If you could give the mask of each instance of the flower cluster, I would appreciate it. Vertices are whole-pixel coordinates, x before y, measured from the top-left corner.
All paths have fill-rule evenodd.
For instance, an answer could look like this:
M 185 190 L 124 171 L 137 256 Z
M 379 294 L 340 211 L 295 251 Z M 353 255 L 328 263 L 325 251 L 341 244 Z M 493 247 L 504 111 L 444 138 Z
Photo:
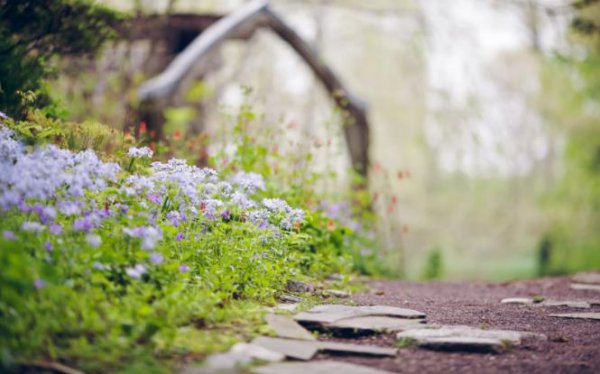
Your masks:
M 169 241 L 180 242 L 190 238 L 198 239 L 209 226 L 234 221 L 257 230 L 270 230 L 279 236 L 280 230 L 289 231 L 299 227 L 304 219 L 304 211 L 292 208 L 282 199 L 257 199 L 256 195 L 266 190 L 265 182 L 259 174 L 240 172 L 228 181 L 221 179 L 215 170 L 188 165 L 184 160 L 172 159 L 167 162 L 153 162 L 145 174 L 129 174 L 114 163 L 102 162 L 92 150 L 75 153 L 51 145 L 39 146 L 29 149 L 19 142 L 14 133 L 0 125 L 0 217 L 4 218 L 12 211 L 20 212 L 26 217 L 19 226 L 3 232 L 4 240 L 17 240 L 20 233 L 43 233 L 47 254 L 72 240 L 93 250 L 100 249 L 117 239 L 125 246 L 132 246 L 141 250 L 138 255 L 132 257 L 121 269 L 132 279 L 140 279 L 154 268 L 172 260 L 161 249 L 161 243 Z M 128 156 L 133 158 L 152 157 L 152 150 L 145 148 L 129 148 Z M 110 271 L 111 264 L 95 262 L 92 268 L 96 271 Z M 181 274 L 191 270 L 188 264 L 178 263 Z M 121 227 L 121 230 L 109 230 L 108 227 Z

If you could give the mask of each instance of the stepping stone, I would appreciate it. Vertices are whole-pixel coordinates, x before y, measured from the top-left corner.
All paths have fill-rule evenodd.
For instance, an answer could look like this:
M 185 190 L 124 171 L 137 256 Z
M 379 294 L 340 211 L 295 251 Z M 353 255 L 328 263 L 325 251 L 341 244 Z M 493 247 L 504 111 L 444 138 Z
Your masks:
M 297 302 L 292 304 L 280 304 L 276 305 L 274 309 L 284 310 L 292 312 L 295 312 L 298 306 Z
M 315 285 L 298 280 L 288 280 L 286 287 L 287 291 L 294 293 L 314 293 L 315 289 L 316 289 Z
M 540 306 L 553 307 L 558 306 L 562 306 L 574 308 L 590 308 L 591 306 L 590 302 L 584 301 L 575 301 L 567 300 L 563 301 L 557 300 L 546 300 L 539 304 Z
M 391 374 L 390 372 L 352 364 L 335 361 L 322 360 L 324 361 L 304 362 L 292 362 L 273 364 L 252 369 L 252 372 L 256 374 L 335 374 L 339 373 L 348 374 Z
M 550 314 L 549 316 L 562 318 L 575 319 L 583 319 L 600 320 L 600 313 L 596 312 L 597 313 L 590 312 L 592 313 L 574 313 L 554 314 Z
M 575 284 L 571 284 L 570 287 L 571 289 L 580 290 L 596 291 L 600 291 L 600 285 L 592 284 L 585 284 L 573 283 Z
M 281 353 L 288 357 L 306 361 L 311 359 L 315 355 L 317 351 L 326 351 L 344 353 L 349 353 L 362 355 L 383 356 L 395 356 L 398 351 L 394 348 L 386 348 L 368 345 L 362 345 L 320 341 L 307 341 L 286 339 L 265 337 L 257 337 L 252 342 L 253 345 L 258 345 L 267 349 Z
M 259 336 L 250 343 L 253 345 L 257 345 L 272 351 L 280 353 L 290 358 L 306 361 L 312 359 L 319 349 L 318 348 L 317 342 L 301 340 L 296 340 Z
M 236 367 L 248 364 L 254 360 L 258 360 L 272 362 L 280 362 L 284 360 L 286 356 L 278 352 L 273 351 L 260 346 L 244 343 L 238 343 L 231 348 L 228 352 L 211 355 L 205 361 L 203 366 L 195 368 L 191 367 L 184 370 L 182 374 L 196 374 L 224 372 L 234 372 Z
M 347 292 L 339 290 L 327 290 L 323 293 L 327 296 L 335 298 L 349 298 L 350 296 L 351 295 Z
M 600 285 L 600 272 L 581 272 L 583 273 L 578 273 L 573 276 L 572 280 L 577 283 L 588 284 L 596 284 Z
M 333 342 L 326 342 L 322 341 L 318 343 L 319 350 L 324 351 L 336 352 L 343 353 L 349 353 L 362 355 L 383 356 L 396 356 L 398 350 L 394 348 L 388 348 L 369 345 L 364 345 L 352 344 Z
M 383 316 L 410 319 L 426 318 L 424 313 L 409 309 L 386 306 L 357 306 L 335 305 L 325 305 L 317 306 L 306 312 L 300 313 L 294 317 L 295 320 L 306 323 L 329 324 L 345 319 L 370 316 Z
M 507 342 L 515 345 L 520 344 L 523 339 L 532 338 L 547 339 L 543 334 L 506 330 L 485 330 L 467 326 L 443 326 L 439 328 L 421 329 L 406 330 L 397 334 L 397 339 L 411 339 L 419 343 L 428 339 L 437 338 L 479 338 L 497 340 L 503 343 Z
M 278 297 L 281 302 L 294 303 L 300 303 L 302 300 L 302 298 L 292 295 L 282 295 Z
M 506 298 L 501 300 L 501 304 L 513 304 L 532 305 L 534 302 L 534 300 L 530 298 L 526 298 L 517 297 L 513 298 Z
M 418 342 L 419 347 L 435 350 L 448 351 L 477 352 L 499 352 L 506 348 L 506 344 L 503 343 L 502 340 L 489 338 L 467 337 L 440 337 L 436 338 L 427 338 Z
M 422 324 L 423 320 L 407 319 L 379 316 L 367 316 L 363 317 L 356 317 L 339 320 L 324 326 L 330 329 L 351 329 L 360 331 L 383 332 L 396 332 L 410 329 L 421 328 L 425 328 L 431 325 Z
M 316 339 L 313 335 L 301 326 L 295 321 L 290 317 L 284 315 L 270 314 L 265 315 L 265 320 L 268 324 L 275 332 L 278 337 L 311 341 L 315 341 Z

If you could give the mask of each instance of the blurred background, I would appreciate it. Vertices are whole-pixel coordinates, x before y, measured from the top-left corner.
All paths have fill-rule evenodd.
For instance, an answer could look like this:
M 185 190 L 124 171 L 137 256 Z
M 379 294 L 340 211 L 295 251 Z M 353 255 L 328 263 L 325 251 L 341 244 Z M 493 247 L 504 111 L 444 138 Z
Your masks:
M 354 94 L 367 102 L 371 137 L 368 189 L 376 218 L 373 233 L 382 248 L 365 248 L 393 264 L 396 274 L 417 279 L 475 279 L 500 280 L 570 272 L 575 270 L 600 267 L 600 56 L 598 31 L 600 8 L 597 1 L 533 0 L 271 0 L 271 5 L 319 54 Z M 298 149 L 311 155 L 313 167 L 329 176 L 317 186 L 335 199 L 336 191 L 350 183 L 350 163 L 343 135 L 341 117 L 319 80 L 285 42 L 265 28 L 238 39 L 228 40 L 197 65 L 194 72 L 164 106 L 165 136 L 200 136 L 205 142 L 208 157 L 217 150 L 216 144 L 227 147 L 228 119 L 247 105 L 260 115 L 260 125 L 269 130 L 268 140 L 280 151 Z M 96 120 L 121 129 L 133 123 L 139 84 L 156 75 L 199 34 L 197 30 L 244 5 L 242 0 L 103 0 L 106 4 L 132 13 L 135 26 L 124 31 L 125 38 L 105 49 L 99 59 L 64 59 L 54 85 L 72 120 Z M 301 168 L 297 162 L 276 168 Z

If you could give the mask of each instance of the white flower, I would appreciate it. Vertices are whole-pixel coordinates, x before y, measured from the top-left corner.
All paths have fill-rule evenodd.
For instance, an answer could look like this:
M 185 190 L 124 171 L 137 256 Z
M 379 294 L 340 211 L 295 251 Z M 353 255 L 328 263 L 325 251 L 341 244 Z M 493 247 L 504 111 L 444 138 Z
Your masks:
M 133 267 L 126 268 L 125 270 L 126 274 L 132 278 L 136 279 L 140 279 L 144 273 L 145 274 L 147 271 L 146 267 L 142 264 L 138 264 Z
M 26 221 L 21 225 L 22 230 L 32 232 L 40 232 L 46 227 L 41 224 L 37 222 L 30 221 Z
M 136 158 L 146 157 L 150 158 L 153 156 L 153 152 L 150 148 L 146 147 L 137 148 L 135 147 L 130 147 L 128 151 L 128 156 Z

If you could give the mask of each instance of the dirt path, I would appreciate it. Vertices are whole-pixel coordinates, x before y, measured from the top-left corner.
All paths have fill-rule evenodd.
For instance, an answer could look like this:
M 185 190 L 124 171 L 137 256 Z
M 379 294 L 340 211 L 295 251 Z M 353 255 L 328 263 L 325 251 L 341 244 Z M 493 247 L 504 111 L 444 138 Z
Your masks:
M 419 283 L 394 281 L 370 282 L 370 292 L 353 296 L 357 304 L 386 305 L 413 309 L 427 313 L 428 322 L 441 324 L 466 325 L 482 328 L 519 330 L 545 334 L 549 340 L 527 342 L 505 353 L 470 353 L 436 352 L 414 347 L 401 349 L 395 358 L 373 358 L 320 354 L 317 359 L 331 359 L 358 364 L 400 373 L 528 373 L 600 373 L 600 320 L 572 320 L 547 316 L 552 313 L 589 312 L 600 312 L 600 306 L 593 306 L 589 309 L 501 304 L 502 298 L 543 296 L 548 299 L 573 300 L 600 300 L 600 292 L 569 289 L 570 280 L 566 278 L 547 278 L 542 280 L 522 281 L 497 284 L 477 283 Z M 394 346 L 396 338 L 392 335 L 375 335 L 352 340 L 353 343 L 367 343 L 384 346 Z

